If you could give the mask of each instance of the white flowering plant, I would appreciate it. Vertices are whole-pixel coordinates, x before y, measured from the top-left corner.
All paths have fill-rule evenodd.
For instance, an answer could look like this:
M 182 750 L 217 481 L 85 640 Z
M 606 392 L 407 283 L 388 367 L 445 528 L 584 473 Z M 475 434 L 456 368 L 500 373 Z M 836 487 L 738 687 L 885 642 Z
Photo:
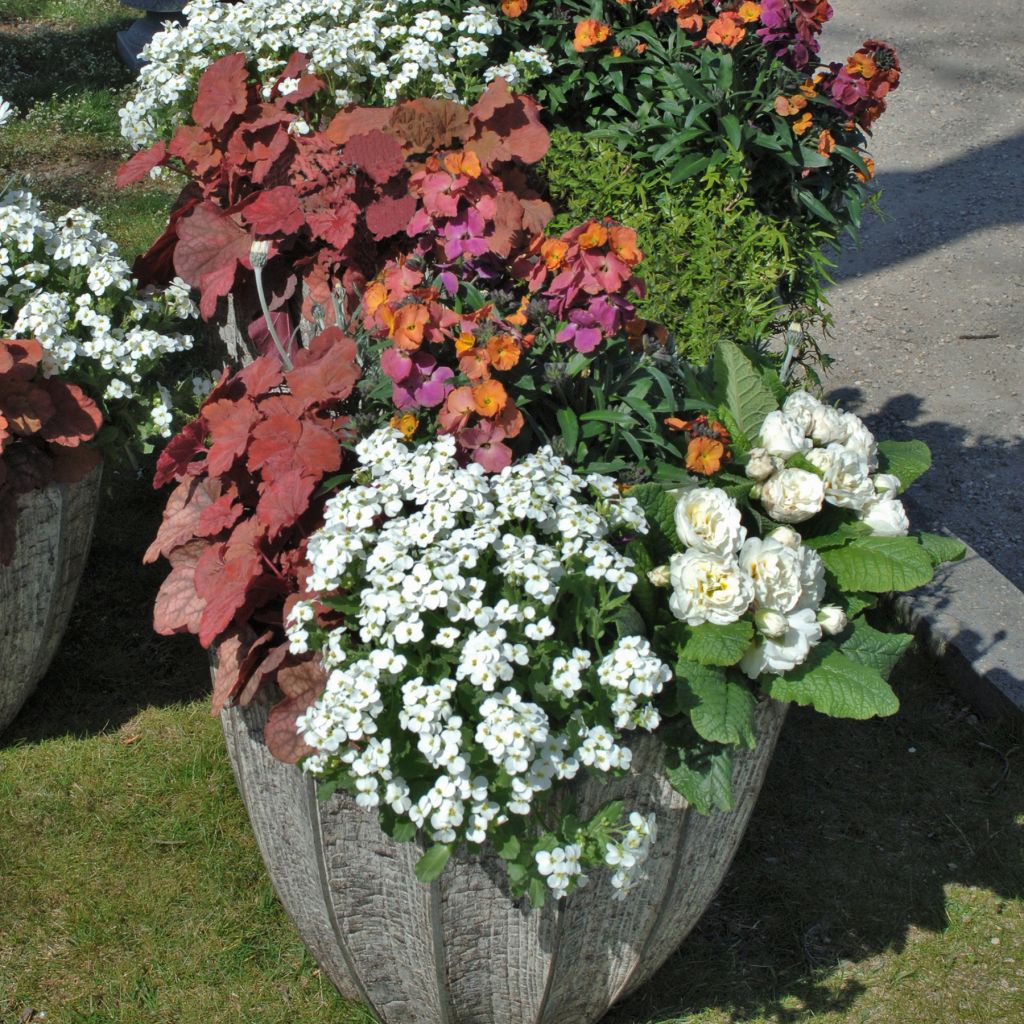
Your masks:
M 162 290 L 140 289 L 115 242 L 100 229 L 97 215 L 78 207 L 51 219 L 35 196 L 23 189 L 0 193 L 0 332 L 4 338 L 38 340 L 43 350 L 41 369 L 45 378 L 57 376 L 82 388 L 98 404 L 105 425 L 98 440 L 150 450 L 157 439 L 171 437 L 176 411 L 192 411 L 209 384 L 187 372 L 179 355 L 193 348 L 193 339 L 179 328 L 196 313 L 188 287 L 178 279 Z M 168 361 L 177 357 L 178 366 L 168 373 Z
M 551 59 L 542 47 L 530 45 L 491 56 L 502 30 L 500 12 L 487 4 L 455 2 L 440 5 L 424 0 L 370 0 L 360 3 L 353 0 L 242 0 L 231 4 L 208 0 L 192 0 L 183 10 L 187 23 L 167 25 L 145 48 L 137 92 L 120 112 L 123 136 L 138 149 L 170 136 L 189 111 L 201 73 L 219 58 L 240 51 L 258 68 L 267 99 L 275 89 L 284 96 L 298 83 L 282 76 L 294 51 L 309 57 L 309 72 L 322 78 L 328 86 L 318 100 L 323 112 L 333 112 L 350 103 L 390 105 L 402 99 L 425 96 L 473 102 L 491 80 L 499 76 L 517 88 L 552 70 Z
M 458 844 L 490 845 L 507 864 L 511 892 L 537 903 L 565 896 L 603 866 L 616 892 L 625 894 L 640 880 L 658 828 L 653 817 L 616 799 L 585 820 L 574 802 L 573 780 L 585 773 L 608 777 L 629 773 L 636 739 L 652 732 L 664 743 L 666 778 L 700 813 L 732 807 L 731 756 L 755 744 L 757 703 L 768 697 L 812 706 L 827 715 L 858 718 L 893 714 L 899 703 L 885 679 L 911 638 L 875 629 L 864 617 L 881 594 L 925 584 L 939 562 L 962 556 L 962 544 L 936 535 L 909 536 L 897 495 L 927 464 L 927 450 L 917 442 L 877 443 L 860 420 L 799 391 L 790 395 L 735 346 L 723 344 L 710 371 L 689 372 L 691 403 L 715 419 L 714 443 L 728 442 L 714 472 L 700 471 L 674 492 L 655 482 L 628 487 L 602 474 L 581 475 L 549 447 L 527 454 L 495 473 L 462 458 L 450 434 L 415 445 L 394 429 L 381 429 L 355 444 L 354 471 L 332 481 L 323 523 L 308 540 L 305 592 L 287 604 L 286 631 L 291 656 L 317 659 L 325 678 L 294 717 L 303 769 L 319 778 L 323 796 L 343 786 L 397 838 L 427 840 L 417 873 L 425 881 L 437 876 Z

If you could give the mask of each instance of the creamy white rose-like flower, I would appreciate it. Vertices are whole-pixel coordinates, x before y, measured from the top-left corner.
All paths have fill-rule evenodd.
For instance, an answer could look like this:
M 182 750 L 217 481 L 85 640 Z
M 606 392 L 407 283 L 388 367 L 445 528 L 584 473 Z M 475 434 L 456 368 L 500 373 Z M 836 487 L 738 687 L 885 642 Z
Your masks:
M 817 619 L 817 612 L 813 609 L 808 608 L 792 612 L 787 616 L 787 628 L 781 636 L 774 638 L 766 638 L 748 651 L 739 663 L 739 667 L 749 678 L 754 679 L 765 673 L 780 674 L 791 670 L 804 662 L 810 653 L 811 648 L 821 640 L 822 628 Z
M 742 570 L 735 558 L 692 549 L 684 553 L 673 555 L 670 561 L 670 572 L 673 591 L 669 601 L 670 610 L 679 619 L 692 627 L 707 622 L 723 625 L 736 621 L 746 612 L 754 596 L 752 581 Z
M 799 532 L 787 526 L 780 526 L 771 531 L 768 537 L 788 547 L 796 549 L 800 547 L 802 543 L 802 538 Z
M 769 517 L 780 523 L 797 523 L 805 521 L 821 511 L 826 496 L 822 479 L 815 473 L 795 468 L 786 468 L 775 474 L 762 485 L 760 499 Z
M 796 454 L 809 451 L 812 446 L 811 440 L 807 438 L 800 424 L 779 409 L 768 414 L 763 421 L 760 432 L 761 446 L 767 453 L 785 460 Z
M 762 481 L 767 479 L 775 472 L 783 468 L 782 460 L 775 456 L 770 455 L 764 448 L 757 447 L 751 450 L 748 457 L 748 461 L 745 467 L 745 475 L 750 479 L 757 481 Z
M 741 521 L 741 514 L 734 500 L 721 488 L 695 488 L 684 492 L 678 499 L 674 511 L 675 526 L 680 539 L 689 548 L 722 555 L 734 555 L 746 539 L 746 530 Z
M 824 447 L 834 443 L 844 443 L 847 437 L 850 423 L 845 419 L 843 412 L 832 406 L 821 404 L 818 409 L 814 412 L 810 428 L 807 432 L 816 445 Z
M 817 621 L 826 635 L 837 635 L 845 629 L 848 623 L 848 618 L 845 611 L 837 605 L 829 605 L 820 607 L 817 614 Z
M 798 424 L 805 435 L 810 436 L 815 416 L 822 407 L 823 403 L 803 389 L 792 393 L 788 396 L 782 406 L 782 412 Z
M 822 448 L 816 448 L 807 453 L 807 460 L 821 472 L 824 487 L 825 501 L 839 507 L 859 510 L 874 497 L 875 491 L 864 455 L 856 450 L 834 443 Z
M 878 468 L 877 449 L 877 444 L 874 436 L 859 417 L 849 412 L 843 412 L 842 417 L 846 430 L 846 436 L 843 443 L 845 447 L 852 449 L 862 455 L 867 465 L 869 471 L 873 472 Z
M 875 495 L 880 499 L 888 499 L 895 498 L 901 490 L 902 484 L 899 478 L 893 474 L 884 473 L 880 473 L 875 475 L 872 479 Z
M 897 499 L 887 498 L 867 503 L 861 514 L 861 519 L 871 530 L 874 535 L 881 536 L 904 536 L 909 532 L 910 524 L 903 503 Z
M 751 579 L 753 588 L 755 607 L 785 613 L 795 608 L 802 595 L 801 564 L 797 551 L 771 538 L 748 538 L 739 552 L 738 561 L 741 568 Z

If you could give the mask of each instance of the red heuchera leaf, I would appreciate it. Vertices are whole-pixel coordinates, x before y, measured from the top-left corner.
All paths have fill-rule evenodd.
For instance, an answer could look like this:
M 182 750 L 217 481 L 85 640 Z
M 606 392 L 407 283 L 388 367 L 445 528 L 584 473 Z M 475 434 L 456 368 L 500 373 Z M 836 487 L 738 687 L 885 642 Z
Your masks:
M 233 116 L 244 114 L 249 102 L 247 80 L 246 58 L 244 53 L 234 53 L 219 59 L 207 68 L 199 79 L 196 99 L 192 109 L 192 116 L 197 125 L 221 131 Z
M 380 184 L 387 182 L 401 171 L 405 163 L 401 145 L 393 136 L 382 131 L 375 129 L 364 134 L 352 136 L 345 144 L 343 153 L 345 161 L 356 165 L 374 181 Z
M 258 636 L 248 624 L 237 627 L 232 627 L 216 645 L 216 669 L 213 681 L 213 696 L 211 714 L 215 716 L 225 707 L 233 703 L 251 675 L 264 657 L 263 649 L 273 634 L 268 630 Z
M 351 137 L 386 127 L 392 115 L 392 110 L 388 108 L 362 107 L 351 107 L 337 113 L 322 133 L 331 142 L 343 147 Z
M 218 634 L 224 631 L 247 604 L 250 588 L 261 575 L 261 559 L 256 547 L 228 543 L 209 545 L 200 556 L 195 568 L 195 590 L 205 603 L 198 628 L 199 641 L 204 648 L 209 647 Z M 243 523 L 236 532 L 247 529 L 249 523 Z
M 316 655 L 309 655 L 299 659 L 293 659 L 278 670 L 276 678 L 277 686 L 286 697 L 299 697 L 310 692 L 322 693 L 328 678 Z
M 306 219 L 313 234 L 339 251 L 343 249 L 353 237 L 360 210 L 355 204 L 347 199 L 332 208 L 321 212 L 306 211 Z
M 43 348 L 36 339 L 0 339 L 0 374 L 9 381 L 28 381 L 32 380 L 43 358 Z
M 43 426 L 41 435 L 46 441 L 67 447 L 76 447 L 83 442 L 92 439 L 102 424 L 102 414 L 95 402 L 78 387 L 55 378 L 38 381 L 38 386 L 47 392 L 54 407 L 55 413 Z
M 212 537 L 221 532 L 234 526 L 240 517 L 243 511 L 236 488 L 232 488 L 220 496 L 216 501 L 202 509 L 195 532 L 198 537 Z
M 156 561 L 160 556 L 169 557 L 174 549 L 187 543 L 195 538 L 202 511 L 220 498 L 223 486 L 219 479 L 206 477 L 199 479 L 187 476 L 174 489 L 168 499 L 163 518 L 156 537 L 143 556 L 143 562 L 147 564 Z
M 267 417 L 258 424 L 253 431 L 252 441 L 248 448 L 247 466 L 254 473 L 273 461 L 281 462 L 286 466 L 293 464 L 295 450 L 303 431 L 303 423 L 291 412 L 282 412 Z
M 342 453 L 338 437 L 325 428 L 305 419 L 302 423 L 302 430 L 298 445 L 293 449 L 293 458 L 297 460 L 306 473 L 316 478 L 335 472 L 340 468 L 342 461 Z
M 75 483 L 83 479 L 102 462 L 102 456 L 96 448 L 87 446 L 80 446 L 75 448 L 56 448 L 51 451 L 52 461 L 52 478 L 55 483 Z
M 24 436 L 33 436 L 40 432 L 44 423 L 55 415 L 55 406 L 45 389 L 20 381 L 6 386 L 0 397 L 0 407 L 11 431 L 16 434 Z
M 259 522 L 266 527 L 269 537 L 272 541 L 281 530 L 295 523 L 308 509 L 310 497 L 316 484 L 316 478 L 308 475 L 300 468 L 293 468 L 274 478 L 264 489 L 257 506 L 257 517 Z
M 330 327 L 313 339 L 308 349 L 300 351 L 295 360 L 295 367 L 286 377 L 293 397 L 308 407 L 346 398 L 361 375 L 357 361 L 355 342 L 338 327 Z
M 153 484 L 154 488 L 160 488 L 173 479 L 200 472 L 204 466 L 206 449 L 204 442 L 207 431 L 206 422 L 202 416 L 183 427 L 182 431 L 168 442 L 158 458 Z M 201 453 L 205 456 L 202 461 L 196 461 L 195 456 Z
M 186 282 L 201 290 L 200 310 L 204 318 L 209 319 L 215 311 L 217 299 L 228 294 L 233 286 L 238 265 L 251 269 L 249 254 L 252 238 L 233 218 L 211 202 L 203 202 L 178 222 L 176 246 L 173 257 L 174 269 Z
M 528 164 L 537 163 L 546 153 L 550 144 L 550 138 L 540 119 L 540 107 L 531 97 L 511 94 L 504 79 L 496 78 L 470 111 L 476 137 L 465 148 L 475 151 L 483 164 L 516 158 Z
M 417 208 L 417 200 L 413 195 L 408 194 L 398 198 L 385 196 L 368 206 L 365 211 L 366 224 L 373 236 L 378 241 L 406 230 Z
M 212 442 L 207 457 L 206 471 L 214 476 L 228 472 L 235 460 L 244 453 L 248 444 L 251 431 L 260 417 L 253 402 L 247 396 L 241 400 L 221 399 L 205 402 L 202 411 Z
M 282 366 L 277 346 L 270 332 L 265 315 L 261 314 L 250 323 L 247 329 L 247 335 L 256 353 L 275 361 L 280 372 Z M 291 314 L 286 308 L 270 312 L 270 317 L 277 335 L 289 357 L 294 356 L 298 350 L 299 339 L 294 331 Z M 281 377 L 278 372 L 278 382 Z
M 282 668 L 277 671 L 278 685 L 283 684 L 293 691 L 287 698 L 276 705 L 270 711 L 264 733 L 264 738 L 268 749 L 274 757 L 286 763 L 294 763 L 313 752 L 313 748 L 306 744 L 297 731 L 296 721 L 320 696 L 326 685 L 326 675 L 311 657 L 295 669 Z
M 197 563 L 201 554 L 209 547 L 203 541 L 194 541 L 186 545 L 175 548 L 168 557 L 172 567 L 171 573 L 164 581 L 158 593 L 154 608 L 154 630 L 161 635 L 169 635 L 180 632 L 198 633 L 200 619 L 205 603 L 196 592 L 194 577 Z
M 283 380 L 283 368 L 280 363 L 280 359 L 274 356 L 266 356 L 255 359 L 236 374 L 235 379 L 243 383 L 247 394 L 253 399 L 257 399 L 281 385 Z M 252 331 L 250 326 L 249 336 L 252 337 Z
M 424 154 L 448 147 L 457 141 L 462 141 L 469 136 L 469 116 L 465 107 L 452 101 L 426 98 L 418 98 L 401 103 L 395 107 L 387 127 L 407 148 L 411 153 Z
M 168 152 L 182 160 L 191 174 L 196 177 L 204 177 L 219 166 L 223 158 L 223 152 L 216 146 L 214 137 L 205 129 L 197 125 L 182 125 L 177 128 L 168 148 Z
M 242 216 L 258 235 L 292 234 L 298 231 L 305 223 L 305 217 L 299 205 L 298 196 L 292 186 L 282 185 L 259 192 L 254 200 L 242 209 Z
M 269 679 L 289 654 L 289 642 L 284 642 L 271 649 L 262 660 L 258 660 L 260 651 L 250 656 L 255 665 L 243 686 L 235 696 L 235 702 L 242 707 L 249 704 L 265 681 Z M 263 634 L 269 637 L 270 633 Z
M 180 220 L 188 215 L 201 201 L 201 191 L 196 183 L 192 181 L 179 197 L 178 203 L 169 216 L 168 226 L 145 253 L 135 259 L 132 269 L 133 275 L 144 285 L 165 285 L 171 282 L 175 275 L 173 262 L 175 250 L 178 242 L 178 228 Z
M 115 181 L 116 187 L 121 188 L 142 180 L 148 176 L 153 169 L 165 163 L 168 150 L 166 144 L 161 140 L 148 149 L 137 152 L 119 168 Z

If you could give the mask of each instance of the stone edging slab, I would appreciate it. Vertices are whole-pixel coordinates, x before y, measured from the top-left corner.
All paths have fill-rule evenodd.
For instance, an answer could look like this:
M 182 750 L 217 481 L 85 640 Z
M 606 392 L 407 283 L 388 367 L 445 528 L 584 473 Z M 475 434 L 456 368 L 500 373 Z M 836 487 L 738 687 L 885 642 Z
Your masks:
M 891 600 L 898 624 L 918 636 L 930 653 L 941 661 L 964 696 L 984 714 L 1024 716 L 1024 593 L 968 545 L 966 556 L 962 561 L 941 566 L 931 584 Z

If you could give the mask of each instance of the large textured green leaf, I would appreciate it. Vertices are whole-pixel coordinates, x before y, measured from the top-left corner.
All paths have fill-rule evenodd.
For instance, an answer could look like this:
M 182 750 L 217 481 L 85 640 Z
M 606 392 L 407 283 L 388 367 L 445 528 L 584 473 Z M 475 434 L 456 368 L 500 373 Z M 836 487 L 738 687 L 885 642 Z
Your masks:
M 729 749 L 720 749 L 708 754 L 677 750 L 678 759 L 671 757 L 665 769 L 666 775 L 671 785 L 701 814 L 708 814 L 714 809 L 731 810 L 735 803 L 731 785 L 732 769 L 732 757 Z
M 911 634 L 901 633 L 884 633 L 875 629 L 862 619 L 854 621 L 852 633 L 840 644 L 840 649 L 848 658 L 875 669 L 886 678 L 900 659 L 913 638 Z
M 636 499 L 643 509 L 647 519 L 656 557 L 667 559 L 670 553 L 681 550 L 682 546 L 677 533 L 674 520 L 675 501 L 661 485 L 652 483 L 634 486 L 628 494 Z
M 733 419 L 748 442 L 752 443 L 759 433 L 764 418 L 779 407 L 774 396 L 750 360 L 738 345 L 727 341 L 721 341 L 716 348 L 713 368 L 716 386 L 728 407 Z
M 918 440 L 904 441 L 886 440 L 878 444 L 879 469 L 883 472 L 890 473 L 898 477 L 901 483 L 901 491 L 905 491 L 915 480 L 931 467 L 931 454 L 927 444 Z
M 697 701 L 690 713 L 692 722 L 699 735 L 706 740 L 733 745 L 742 745 L 752 749 L 755 745 L 754 717 L 756 703 L 754 696 L 746 686 L 726 679 L 714 680 L 695 676 L 687 682 Z
M 954 537 L 948 537 L 933 533 L 923 532 L 916 535 L 918 540 L 928 553 L 934 565 L 962 560 L 966 553 L 966 544 Z
M 876 593 L 910 590 L 929 582 L 933 575 L 933 563 L 928 551 L 913 537 L 884 537 L 872 536 L 856 539 L 842 547 L 820 551 L 820 555 L 827 568 L 835 575 L 839 587 L 845 591 L 865 591 Z
M 863 719 L 894 714 L 899 708 L 898 699 L 888 684 L 877 671 L 838 652 L 833 652 L 820 661 L 809 662 L 785 676 L 771 679 L 766 688 L 770 696 L 781 701 L 791 701 L 804 706 L 813 706 L 817 711 L 832 717 Z
M 750 620 L 743 619 L 724 625 L 705 623 L 691 629 L 689 637 L 679 653 L 681 658 L 704 665 L 728 666 L 738 663 L 746 652 L 753 638 L 753 625 Z

